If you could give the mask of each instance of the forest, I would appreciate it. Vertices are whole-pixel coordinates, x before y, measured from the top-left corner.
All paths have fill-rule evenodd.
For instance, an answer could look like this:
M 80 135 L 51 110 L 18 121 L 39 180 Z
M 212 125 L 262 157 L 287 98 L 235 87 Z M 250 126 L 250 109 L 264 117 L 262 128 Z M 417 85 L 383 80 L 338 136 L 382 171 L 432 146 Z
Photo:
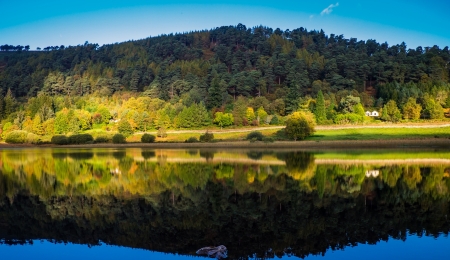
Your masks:
M 162 128 L 194 128 L 201 129 L 215 125 L 222 127 L 254 125 L 284 124 L 287 116 L 298 110 L 311 110 L 318 124 L 355 124 L 375 119 L 365 116 L 365 111 L 380 111 L 378 120 L 396 122 L 416 120 L 443 120 L 450 105 L 450 50 L 436 46 L 408 48 L 405 43 L 391 45 L 371 39 L 365 41 L 315 30 L 309 31 L 304 27 L 286 31 L 261 26 L 250 28 L 238 23 L 238 26 L 224 26 L 209 30 L 164 35 L 138 40 L 100 46 L 89 42 L 75 46 L 50 46 L 31 51 L 29 46 L 13 46 L 7 44 L 0 46 L 0 114 L 2 120 L 2 138 L 12 131 L 25 131 L 36 136 L 60 134 L 71 134 L 93 129 L 116 131 L 119 120 L 129 123 L 134 131 Z

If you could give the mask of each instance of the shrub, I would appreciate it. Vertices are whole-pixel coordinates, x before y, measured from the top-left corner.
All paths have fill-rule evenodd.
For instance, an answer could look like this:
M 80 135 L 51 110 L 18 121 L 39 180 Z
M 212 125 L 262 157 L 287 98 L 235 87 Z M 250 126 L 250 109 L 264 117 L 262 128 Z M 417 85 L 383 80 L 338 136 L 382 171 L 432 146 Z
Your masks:
M 161 138 L 163 138 L 167 137 L 167 133 L 165 128 L 164 127 L 160 127 L 157 132 L 157 136 Z
M 153 135 L 152 135 L 145 133 L 141 138 L 141 142 L 144 143 L 152 143 L 154 142 L 156 137 Z
M 115 134 L 112 139 L 112 142 L 116 144 L 126 143 L 126 137 L 122 134 L 118 133 L 120 134 Z
M 270 143 L 274 142 L 274 139 L 271 137 L 263 137 L 262 141 L 266 143 Z
M 94 141 L 94 143 L 106 143 L 110 142 L 111 138 L 109 138 L 106 136 L 97 136 Z
M 80 144 L 93 143 L 94 139 L 93 139 L 92 135 L 88 134 L 77 134 L 73 135 L 72 134 L 69 138 L 68 136 L 68 142 L 71 144 Z
M 359 115 L 354 113 L 348 113 L 346 114 L 337 114 L 334 119 L 334 122 L 337 124 L 349 124 L 362 123 L 364 120 L 364 116 Z
M 14 130 L 7 134 L 6 137 L 5 141 L 8 143 L 17 144 L 25 143 L 27 142 L 27 138 L 28 132 L 21 130 Z
M 210 134 L 207 130 L 207 132 L 204 133 L 206 134 L 201 135 L 199 139 L 200 142 L 209 142 L 213 141 L 214 137 L 214 136 L 211 132 Z
M 263 140 L 264 136 L 261 132 L 257 131 L 252 131 L 254 132 L 251 132 L 247 135 L 246 140 L 261 141 Z
M 309 112 L 294 112 L 289 118 L 286 122 L 285 132 L 288 137 L 295 140 L 299 139 L 302 140 L 314 133 L 315 121 L 314 116 Z
M 278 125 L 279 124 L 279 120 L 277 115 L 274 115 L 271 120 L 270 123 L 270 125 Z
M 195 143 L 200 141 L 195 137 L 191 137 L 189 138 L 184 142 L 187 143 Z
M 64 135 L 56 135 L 51 138 L 51 143 L 54 144 L 61 145 L 65 145 L 69 143 L 68 138 Z
M 27 143 L 38 144 L 42 142 L 41 138 L 40 136 L 33 133 L 28 133 L 27 136 L 26 141 Z

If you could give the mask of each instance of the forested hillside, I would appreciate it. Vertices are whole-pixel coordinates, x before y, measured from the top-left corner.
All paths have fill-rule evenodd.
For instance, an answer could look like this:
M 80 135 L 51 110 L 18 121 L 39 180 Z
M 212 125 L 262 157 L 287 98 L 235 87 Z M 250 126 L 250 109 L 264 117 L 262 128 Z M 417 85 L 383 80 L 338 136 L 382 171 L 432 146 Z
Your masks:
M 442 107 L 450 107 L 449 61 L 450 55 L 448 47 L 442 49 L 437 46 L 408 48 L 405 43 L 390 45 L 373 40 L 359 41 L 354 38 L 346 39 L 342 35 L 326 34 L 322 31 L 309 31 L 304 28 L 284 31 L 261 26 L 252 28 L 240 24 L 202 31 L 158 36 L 139 40 L 101 46 L 87 42 L 83 45 L 73 46 L 48 46 L 39 51 L 29 51 L 29 46 L 12 46 L 7 44 L 0 46 L 0 84 L 2 92 L 0 116 L 13 124 L 19 113 L 18 128 L 22 128 L 21 122 L 28 117 L 32 121 L 38 113 L 41 123 L 51 119 L 66 108 L 68 112 L 78 110 L 87 112 L 91 124 L 106 122 L 111 119 L 134 119 L 134 128 L 143 130 L 136 121 L 136 117 L 149 118 L 149 128 L 164 124 L 170 127 L 199 127 L 213 123 L 216 111 L 232 114 L 232 124 L 239 125 L 269 123 L 273 118 L 282 117 L 300 109 L 309 109 L 316 113 L 319 123 L 334 123 L 357 122 L 365 119 L 354 117 L 348 114 L 358 114 L 362 117 L 360 103 L 364 110 L 385 108 L 382 118 L 389 121 L 397 121 L 403 119 L 433 118 L 438 119 L 444 116 Z M 189 109 L 198 115 L 197 109 L 205 114 L 204 122 L 198 125 L 180 124 L 179 113 Z M 124 108 L 122 101 L 132 97 L 140 103 Z M 103 119 L 98 119 L 99 109 L 108 110 Z M 55 133 L 72 132 L 64 129 Z

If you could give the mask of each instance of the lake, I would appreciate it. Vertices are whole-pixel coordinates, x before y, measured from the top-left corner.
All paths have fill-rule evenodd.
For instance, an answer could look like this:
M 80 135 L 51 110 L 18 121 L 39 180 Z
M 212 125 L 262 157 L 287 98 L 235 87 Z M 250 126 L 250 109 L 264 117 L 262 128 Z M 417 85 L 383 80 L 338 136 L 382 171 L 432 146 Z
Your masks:
M 200 149 L 184 150 L 127 148 L 123 149 L 51 149 L 15 148 L 0 150 L 0 251 L 3 258 L 28 259 L 121 259 L 184 259 L 198 257 L 195 252 L 201 247 L 224 245 L 228 248 L 228 259 L 280 258 L 295 257 L 310 259 L 371 259 L 390 258 L 401 259 L 448 258 L 450 194 L 450 150 L 387 150 L 329 151 Z

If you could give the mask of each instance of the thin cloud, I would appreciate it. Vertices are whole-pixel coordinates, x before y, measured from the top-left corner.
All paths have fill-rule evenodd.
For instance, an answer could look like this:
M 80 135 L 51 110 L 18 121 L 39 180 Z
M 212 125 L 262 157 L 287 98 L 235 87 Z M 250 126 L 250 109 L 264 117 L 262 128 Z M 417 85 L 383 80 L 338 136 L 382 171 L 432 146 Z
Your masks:
M 314 18 L 314 15 L 310 15 L 309 17 L 310 19 Z
M 326 8 L 320 13 L 322 16 L 326 14 L 330 14 L 333 10 L 333 8 L 340 6 L 339 5 L 338 1 L 336 4 L 332 4 L 330 5 Z

